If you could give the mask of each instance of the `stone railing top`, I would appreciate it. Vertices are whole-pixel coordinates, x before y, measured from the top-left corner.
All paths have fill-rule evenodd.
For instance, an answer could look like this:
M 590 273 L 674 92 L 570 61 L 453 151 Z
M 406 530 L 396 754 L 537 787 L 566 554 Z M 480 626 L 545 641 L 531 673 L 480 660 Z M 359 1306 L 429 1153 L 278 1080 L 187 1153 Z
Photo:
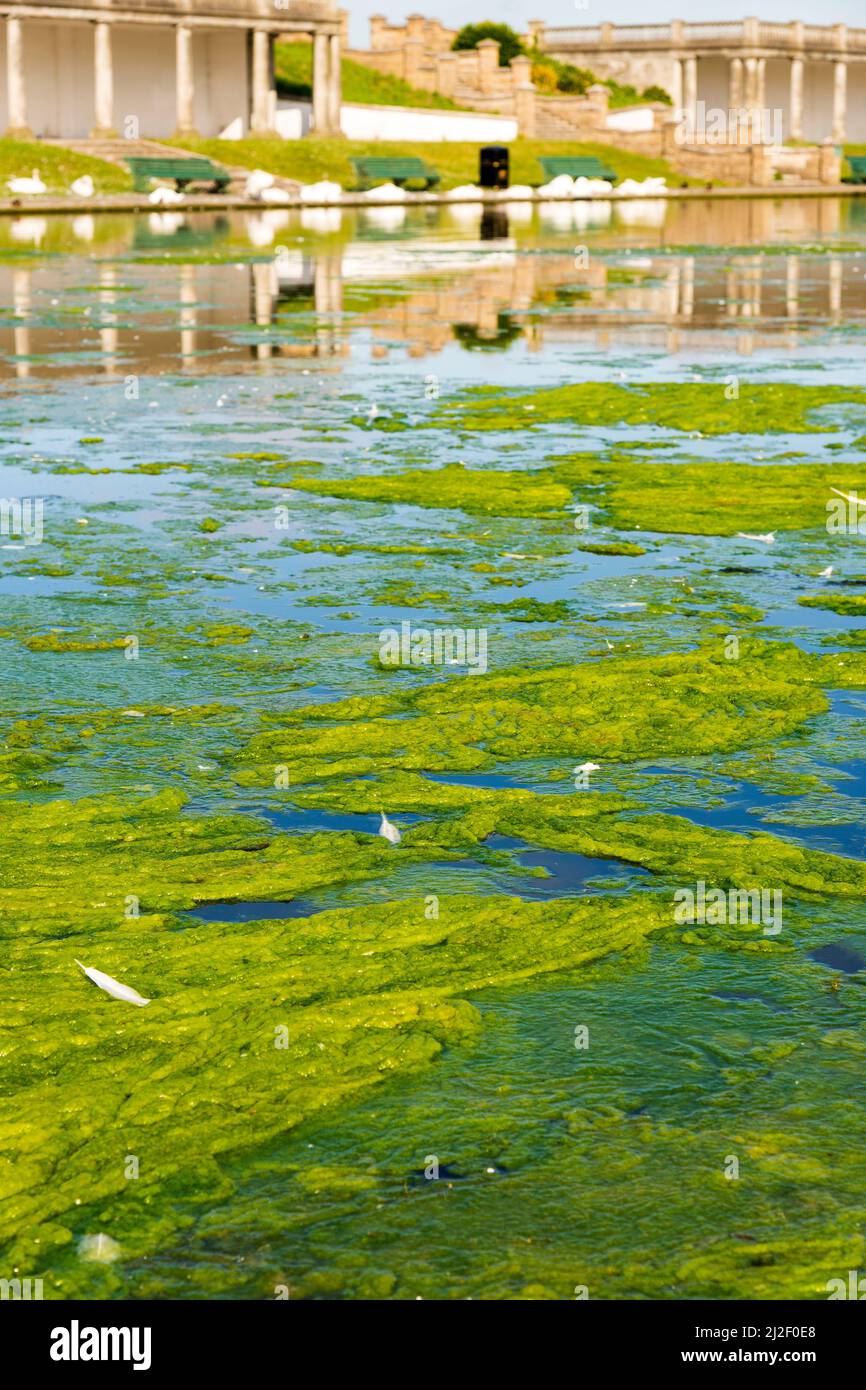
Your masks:
M 720 47 L 742 46 L 780 48 L 844 49 L 866 53 L 866 29 L 839 25 L 783 24 L 743 19 L 735 21 L 683 22 L 623 25 L 608 23 L 583 26 L 538 26 L 534 31 L 542 47 L 606 48 L 615 47 L 623 48 Z
M 277 21 L 321 20 L 337 18 L 336 0 L 0 0 L 0 13 L 13 13 L 19 9 L 27 11 L 90 10 L 109 14 L 113 11 L 124 12 L 139 12 L 154 16 L 162 14 L 176 18 L 184 14 L 196 17 L 212 16 L 227 18 L 244 18 Z

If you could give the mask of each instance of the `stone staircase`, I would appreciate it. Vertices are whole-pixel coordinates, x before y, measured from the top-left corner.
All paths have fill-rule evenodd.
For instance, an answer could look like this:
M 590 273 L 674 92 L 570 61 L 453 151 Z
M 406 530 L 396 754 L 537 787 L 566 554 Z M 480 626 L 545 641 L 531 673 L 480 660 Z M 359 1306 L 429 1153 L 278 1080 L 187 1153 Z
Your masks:
M 556 109 L 555 99 L 536 98 L 535 127 L 535 139 L 548 141 L 563 140 L 578 141 L 593 137 L 587 132 L 585 124 L 581 128 L 562 111 Z
M 167 145 L 155 140 L 141 139 L 127 139 L 118 137 L 112 138 L 51 139 L 44 142 L 52 145 L 65 148 L 77 153 L 101 159 L 107 162 L 122 166 L 129 157 L 181 157 L 192 153 Z
M 194 157 L 195 152 L 149 139 L 127 139 L 118 137 L 110 139 L 89 138 L 75 139 L 52 139 L 46 142 L 126 168 L 126 160 L 131 157 L 166 157 L 175 158 Z M 243 192 L 246 179 L 251 171 L 245 167 L 237 166 L 221 161 L 233 178 L 227 192 L 236 196 Z M 274 184 L 291 192 L 297 191 L 298 182 L 275 175 Z

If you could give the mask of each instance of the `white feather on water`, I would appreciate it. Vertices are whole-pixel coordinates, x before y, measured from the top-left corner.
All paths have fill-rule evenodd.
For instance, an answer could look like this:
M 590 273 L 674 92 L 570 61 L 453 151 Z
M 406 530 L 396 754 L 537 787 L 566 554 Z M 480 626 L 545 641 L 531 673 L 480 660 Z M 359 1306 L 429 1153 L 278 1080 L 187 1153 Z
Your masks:
M 95 968 L 85 966 L 76 959 L 76 963 L 83 972 L 95 985 L 114 998 L 140 1006 L 148 1005 L 151 1001 L 142 997 L 138 992 L 103 972 Z
M 398 828 L 386 818 L 384 812 L 381 812 L 381 822 L 378 834 L 387 839 L 390 843 L 395 844 L 399 843 L 401 839 L 401 834 Z
M 79 1240 L 78 1252 L 81 1259 L 105 1263 L 110 1263 L 116 1260 L 121 1254 L 121 1247 L 114 1239 L 104 1233 L 99 1233 L 94 1235 L 86 1235 Z

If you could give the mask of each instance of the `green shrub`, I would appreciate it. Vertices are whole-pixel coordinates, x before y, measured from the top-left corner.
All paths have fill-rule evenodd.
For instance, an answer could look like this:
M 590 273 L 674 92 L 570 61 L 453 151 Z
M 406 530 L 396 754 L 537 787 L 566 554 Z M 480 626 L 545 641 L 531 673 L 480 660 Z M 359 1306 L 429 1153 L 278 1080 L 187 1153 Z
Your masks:
M 465 25 L 458 33 L 452 45 L 452 50 L 467 50 L 476 48 L 483 39 L 493 39 L 499 42 L 499 66 L 507 66 L 514 57 L 524 54 L 526 50 L 519 35 L 508 25 L 486 21 L 481 23 Z

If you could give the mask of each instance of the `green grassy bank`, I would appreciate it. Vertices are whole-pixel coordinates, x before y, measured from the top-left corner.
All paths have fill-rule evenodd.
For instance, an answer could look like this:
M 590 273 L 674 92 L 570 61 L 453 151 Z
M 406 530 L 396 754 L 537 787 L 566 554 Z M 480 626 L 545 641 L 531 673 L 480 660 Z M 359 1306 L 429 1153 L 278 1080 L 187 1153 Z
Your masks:
M 445 189 L 477 181 L 479 142 L 357 142 L 340 139 L 305 139 L 296 141 L 253 139 L 227 142 L 213 139 L 182 142 L 183 146 L 223 163 L 264 169 L 284 177 L 309 183 L 328 178 L 347 188 L 355 187 L 356 179 L 350 160 L 351 155 L 419 155 L 442 175 L 441 187 Z M 645 157 L 599 143 L 546 142 L 520 138 L 510 144 L 511 160 L 511 182 L 515 184 L 537 184 L 545 179 L 538 161 L 538 155 L 566 153 L 596 155 L 610 164 L 622 178 L 630 177 L 665 176 L 673 186 L 684 181 L 665 160 Z

